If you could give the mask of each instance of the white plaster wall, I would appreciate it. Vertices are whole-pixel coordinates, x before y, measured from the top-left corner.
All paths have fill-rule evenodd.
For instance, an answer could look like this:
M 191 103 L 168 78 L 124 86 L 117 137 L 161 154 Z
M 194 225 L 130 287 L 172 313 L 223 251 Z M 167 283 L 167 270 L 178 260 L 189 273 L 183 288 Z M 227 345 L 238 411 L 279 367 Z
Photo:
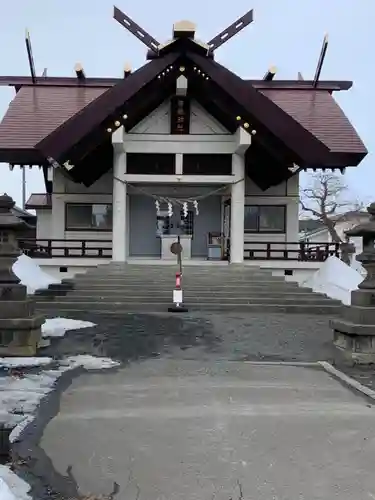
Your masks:
M 261 260 L 259 261 L 245 261 L 245 266 L 258 267 L 272 271 L 272 275 L 277 276 L 282 276 L 287 281 L 301 284 L 308 278 L 318 271 L 323 264 L 322 262 L 312 262 L 290 261 L 288 262 L 280 260 L 280 261 Z M 285 270 L 293 271 L 292 275 L 285 276 Z
M 131 134 L 161 134 L 170 135 L 170 100 L 166 101 L 147 117 L 138 124 L 131 130 Z M 216 120 L 203 109 L 196 101 L 192 101 L 190 108 L 190 134 L 197 135 L 229 134 L 229 132 Z
M 113 170 L 111 169 L 106 173 L 98 180 L 89 187 L 84 186 L 83 184 L 75 183 L 68 178 L 64 177 L 64 193 L 75 194 L 80 194 L 84 193 L 85 195 L 90 194 L 112 194 L 113 186 Z M 61 172 L 59 176 L 62 176 Z
M 33 259 L 41 268 L 43 271 L 52 276 L 61 279 L 68 279 L 72 278 L 78 274 L 82 274 L 97 266 L 108 264 L 111 259 L 96 259 L 92 258 L 86 259 L 70 258 L 72 259 L 58 258 L 51 259 Z M 288 281 L 301 283 L 314 274 L 321 267 L 322 263 L 314 262 L 297 262 L 265 261 L 246 261 L 245 265 L 253 267 L 258 267 L 271 270 L 273 275 L 278 276 L 283 276 Z M 169 261 L 158 261 L 143 259 L 145 260 L 130 259 L 129 263 L 149 265 L 175 265 Z M 221 262 L 203 261 L 203 265 L 222 266 L 226 266 L 227 262 Z M 284 274 L 286 269 L 293 270 L 293 276 L 284 276 Z M 188 265 L 200 265 L 200 262 L 191 261 Z M 66 272 L 61 272 L 61 268 L 66 268 Z
M 286 242 L 291 243 L 297 243 L 299 240 L 299 182 L 298 175 L 294 175 L 291 179 L 276 186 L 272 186 L 268 190 L 263 191 L 248 178 L 246 179 L 245 194 L 245 204 L 250 205 L 286 205 L 286 233 L 269 233 L 253 234 L 245 233 L 244 239 L 245 241 L 245 247 L 250 247 L 246 243 L 254 243 L 252 248 L 261 250 L 267 247 L 261 244 L 255 245 L 256 242 L 273 242 L 281 244 L 273 247 L 274 250 L 281 249 L 298 250 L 298 244 L 293 244 L 285 245 Z M 272 257 L 283 257 L 282 252 L 273 251 Z M 259 252 L 256 255 L 260 257 L 266 255 Z
M 36 264 L 46 273 L 53 277 L 60 279 L 70 279 L 74 277 L 78 274 L 83 274 L 93 268 L 110 263 L 110 259 L 97 259 L 93 258 L 83 259 L 72 258 L 68 259 L 64 258 L 54 258 L 52 259 L 33 259 Z M 61 268 L 65 269 L 63 273 Z
M 36 233 L 36 239 L 50 239 L 51 237 L 52 209 L 41 209 L 36 211 L 37 220 Z
M 101 242 L 86 243 L 87 249 L 91 246 L 95 247 L 111 248 L 112 235 L 112 231 L 65 231 L 65 203 L 102 203 L 111 204 L 113 187 L 112 170 L 103 176 L 90 187 L 75 183 L 70 180 L 58 169 L 55 169 L 54 178 L 52 200 L 52 239 L 64 239 L 66 242 L 56 242 L 54 246 L 68 247 L 80 246 L 80 242 L 74 243 L 74 240 L 98 240 Z M 55 255 L 59 254 L 63 255 L 63 250 L 59 251 L 55 250 Z M 79 251 L 70 253 L 79 255 Z M 90 253 L 95 256 L 95 250 Z

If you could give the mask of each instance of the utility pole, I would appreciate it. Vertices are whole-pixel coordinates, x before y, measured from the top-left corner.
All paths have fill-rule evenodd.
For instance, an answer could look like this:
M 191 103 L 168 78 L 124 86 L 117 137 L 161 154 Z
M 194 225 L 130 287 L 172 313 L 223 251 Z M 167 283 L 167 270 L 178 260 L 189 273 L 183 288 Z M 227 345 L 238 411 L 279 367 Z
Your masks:
M 25 210 L 26 200 L 26 170 L 25 166 L 23 166 L 21 167 L 22 175 L 22 209 Z

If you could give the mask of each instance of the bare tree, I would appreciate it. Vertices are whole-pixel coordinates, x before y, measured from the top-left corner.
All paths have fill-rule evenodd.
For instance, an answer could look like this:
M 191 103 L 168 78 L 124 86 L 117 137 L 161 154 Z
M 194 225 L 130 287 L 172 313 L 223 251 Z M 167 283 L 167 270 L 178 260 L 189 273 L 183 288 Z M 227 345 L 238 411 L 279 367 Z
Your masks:
M 303 215 L 310 214 L 327 228 L 333 242 L 343 242 L 336 229 L 336 224 L 342 220 L 348 211 L 358 211 L 364 208 L 362 204 L 352 198 L 351 199 L 348 187 L 343 180 L 342 176 L 331 173 L 322 172 L 313 174 L 310 181 L 307 186 L 301 189 L 300 194 L 300 206 Z

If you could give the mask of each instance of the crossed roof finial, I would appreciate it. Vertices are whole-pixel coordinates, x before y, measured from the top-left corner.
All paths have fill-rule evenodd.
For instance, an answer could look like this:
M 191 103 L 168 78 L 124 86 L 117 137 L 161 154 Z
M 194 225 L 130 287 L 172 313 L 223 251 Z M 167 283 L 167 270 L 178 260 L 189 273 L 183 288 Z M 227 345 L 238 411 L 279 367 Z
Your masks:
M 128 16 L 115 6 L 114 9 L 114 19 L 118 22 L 143 43 L 155 54 L 158 54 L 159 49 L 162 45 L 145 30 L 136 23 Z M 252 9 L 213 38 L 206 44 L 211 55 L 218 48 L 247 26 L 253 21 L 253 10 Z M 181 21 L 174 24 L 173 31 L 173 39 L 188 37 L 194 39 L 195 31 L 195 24 L 189 21 Z

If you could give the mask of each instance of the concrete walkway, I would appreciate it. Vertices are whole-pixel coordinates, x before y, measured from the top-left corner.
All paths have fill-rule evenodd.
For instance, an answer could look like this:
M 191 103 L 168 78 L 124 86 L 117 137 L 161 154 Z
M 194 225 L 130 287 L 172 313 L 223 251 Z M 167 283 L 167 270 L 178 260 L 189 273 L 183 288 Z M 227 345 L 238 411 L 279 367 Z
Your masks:
M 375 477 L 373 471 L 375 452 L 375 410 L 367 400 L 355 394 L 318 368 L 255 365 L 244 362 L 161 358 L 132 364 L 116 373 L 81 375 L 62 396 L 60 411 L 45 430 L 41 446 L 51 459 L 56 470 L 62 475 L 70 465 L 82 493 L 104 494 L 110 492 L 114 481 L 121 485 L 116 500 L 215 500 L 334 500 L 375 500 Z

